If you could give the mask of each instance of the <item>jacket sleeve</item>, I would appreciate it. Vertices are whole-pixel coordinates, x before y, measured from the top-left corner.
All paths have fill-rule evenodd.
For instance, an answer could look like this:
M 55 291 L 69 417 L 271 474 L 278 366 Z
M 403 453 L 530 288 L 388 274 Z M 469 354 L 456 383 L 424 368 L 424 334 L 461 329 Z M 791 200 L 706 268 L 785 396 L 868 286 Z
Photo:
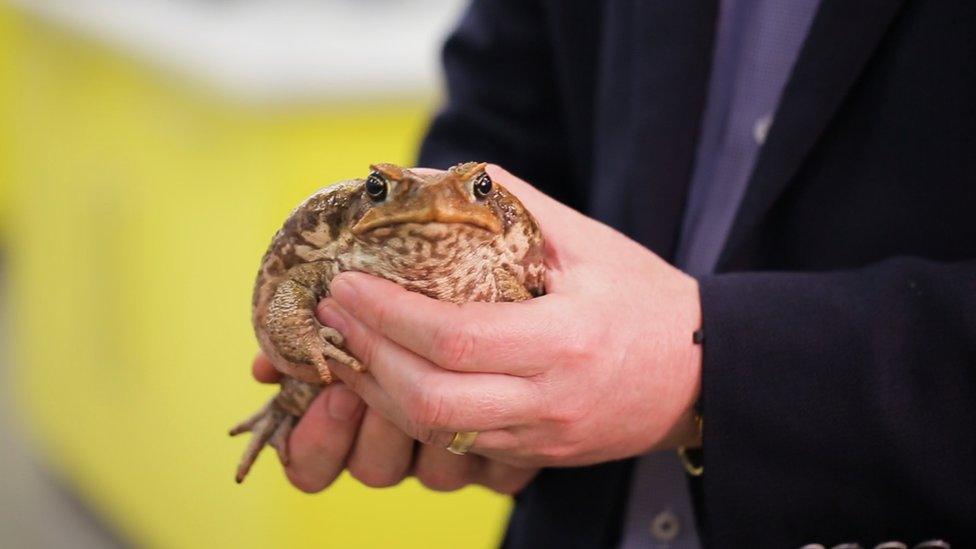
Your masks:
M 947 264 L 897 257 L 860 270 L 831 273 L 739 273 L 714 275 L 700 280 L 703 319 L 704 517 L 707 535 L 716 546 L 760 546 L 763 539 L 796 539 L 831 544 L 845 540 L 818 540 L 818 527 L 828 515 L 837 532 L 849 532 L 848 540 L 901 539 L 899 532 L 929 532 L 931 538 L 945 538 L 955 547 L 976 544 L 976 261 Z
M 434 119 L 420 148 L 419 165 L 442 168 L 464 161 L 485 161 L 497 163 L 555 198 L 580 208 L 582 204 L 569 185 L 569 171 L 555 82 L 555 70 L 542 7 L 536 2 L 528 0 L 475 0 L 447 40 L 443 50 L 443 64 L 447 89 L 446 103 Z

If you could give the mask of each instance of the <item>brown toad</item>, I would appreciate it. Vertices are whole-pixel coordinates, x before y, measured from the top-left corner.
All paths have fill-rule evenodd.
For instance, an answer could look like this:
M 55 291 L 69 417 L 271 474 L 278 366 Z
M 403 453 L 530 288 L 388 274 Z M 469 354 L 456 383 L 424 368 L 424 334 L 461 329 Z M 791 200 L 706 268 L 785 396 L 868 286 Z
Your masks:
M 380 276 L 433 298 L 459 303 L 467 301 L 518 301 L 543 294 L 545 273 L 541 234 L 532 216 L 512 194 L 492 181 L 483 163 L 464 163 L 443 172 L 413 171 L 389 164 L 374 165 L 367 178 L 344 181 L 318 191 L 297 207 L 274 237 L 262 261 L 253 293 L 253 324 L 260 347 L 282 374 L 280 392 L 252 417 L 230 430 L 231 436 L 250 431 L 254 433 L 237 470 L 236 479 L 241 483 L 265 443 L 275 448 L 283 465 L 288 463 L 287 439 L 293 426 L 323 386 L 333 381 L 327 360 L 335 360 L 362 371 L 363 366 L 343 349 L 341 334 L 319 322 L 313 313 L 319 300 L 329 295 L 329 283 L 339 272 L 353 270 Z

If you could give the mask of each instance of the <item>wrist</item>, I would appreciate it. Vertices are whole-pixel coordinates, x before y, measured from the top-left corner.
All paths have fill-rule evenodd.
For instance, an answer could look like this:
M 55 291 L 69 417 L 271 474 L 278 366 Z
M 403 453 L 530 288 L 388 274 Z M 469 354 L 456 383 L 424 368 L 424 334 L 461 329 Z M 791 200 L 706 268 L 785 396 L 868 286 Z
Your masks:
M 676 449 L 683 466 L 688 474 L 695 477 L 699 477 L 704 473 L 703 456 L 701 448 L 703 443 L 703 422 L 701 400 L 701 380 L 704 334 L 702 330 L 700 292 L 696 281 L 696 297 L 694 305 L 697 315 L 693 324 L 694 328 L 691 332 L 691 367 L 695 373 L 695 388 L 693 392 L 695 396 L 690 412 L 685 414 L 685 418 L 690 415 L 691 428 L 684 438 L 683 443 Z M 687 419 L 683 419 L 688 428 Z
M 702 422 L 700 412 L 701 387 L 702 383 L 703 340 L 701 302 L 698 281 L 692 277 L 686 275 L 689 280 L 690 289 L 686 303 L 688 320 L 679 336 L 685 356 L 684 367 L 690 376 L 688 398 L 685 403 L 681 419 L 683 425 L 679 445 L 690 448 L 699 448 L 702 443 Z
M 675 351 L 673 355 L 673 379 L 677 390 L 674 394 L 675 401 L 675 421 L 659 447 L 673 449 L 678 447 L 699 448 L 702 443 L 700 424 L 696 407 L 701 395 L 702 349 L 700 337 L 702 321 L 698 281 L 681 272 L 683 278 L 680 291 L 675 293 L 678 298 L 678 314 L 674 315 L 674 330 L 671 334 L 672 344 Z

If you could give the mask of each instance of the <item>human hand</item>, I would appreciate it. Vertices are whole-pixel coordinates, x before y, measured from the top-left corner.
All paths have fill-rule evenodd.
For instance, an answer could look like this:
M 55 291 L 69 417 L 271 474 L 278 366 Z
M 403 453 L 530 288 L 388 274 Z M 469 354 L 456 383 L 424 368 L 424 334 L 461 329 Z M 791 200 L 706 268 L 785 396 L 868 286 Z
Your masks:
M 335 363 L 334 372 L 376 410 L 410 436 L 438 449 L 446 447 L 455 431 L 480 431 L 471 452 L 519 467 L 582 465 L 632 456 L 655 449 L 698 444 L 700 435 L 692 418 L 692 407 L 700 391 L 701 351 L 692 341 L 692 332 L 701 326 L 697 282 L 624 235 L 551 199 L 494 165 L 488 173 L 520 198 L 539 221 L 547 243 L 547 295 L 520 303 L 468 303 L 458 306 L 406 291 L 394 283 L 360 273 L 341 273 L 331 283 L 332 297 L 321 302 L 317 312 L 321 321 L 344 334 L 347 348 L 370 368 L 364 374 Z
M 333 383 L 322 390 L 293 430 L 288 442 L 290 459 L 284 471 L 292 484 L 305 492 L 318 492 L 330 486 L 343 470 L 348 469 L 352 476 L 367 486 L 386 487 L 395 485 L 409 476 L 414 476 L 428 488 L 441 491 L 456 490 L 471 484 L 479 484 L 500 493 L 512 494 L 522 489 L 534 476 L 537 470 L 516 468 L 475 455 L 458 456 L 448 453 L 442 448 L 418 444 L 374 409 L 365 407 L 359 396 L 341 383 Z M 253 376 L 264 384 L 277 382 L 280 375 L 265 355 L 259 354 L 253 362 Z

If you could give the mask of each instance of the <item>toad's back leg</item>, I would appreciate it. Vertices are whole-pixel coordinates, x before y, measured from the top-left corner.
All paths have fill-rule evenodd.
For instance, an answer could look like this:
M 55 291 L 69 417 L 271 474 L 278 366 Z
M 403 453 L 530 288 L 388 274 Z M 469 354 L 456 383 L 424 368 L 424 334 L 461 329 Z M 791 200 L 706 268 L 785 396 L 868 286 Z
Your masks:
M 262 348 L 278 370 L 285 374 L 281 382 L 281 391 L 253 416 L 231 429 L 231 436 L 250 431 L 253 435 L 238 467 L 236 478 L 240 483 L 249 471 L 257 456 L 267 443 L 276 449 L 283 464 L 288 462 L 287 440 L 293 426 L 304 413 L 312 399 L 321 390 L 321 384 L 331 382 L 332 378 L 326 359 L 330 358 L 362 371 L 362 365 L 341 348 L 343 338 L 334 329 L 321 325 L 315 317 L 314 310 L 319 299 L 327 294 L 327 282 L 331 277 L 330 266 L 322 263 L 300 264 L 290 269 L 267 301 L 261 299 L 262 288 L 257 289 L 259 298 L 255 302 L 255 329 Z M 308 376 L 307 368 L 313 368 L 317 372 Z M 294 378 L 302 377 L 305 381 Z
M 321 263 L 309 263 L 292 267 L 287 274 L 287 278 L 278 285 L 264 315 L 255 315 L 255 327 L 262 342 L 261 331 L 266 335 L 267 342 L 275 348 L 267 354 L 273 357 L 277 355 L 293 364 L 313 366 L 317 371 L 321 380 L 326 383 L 331 382 L 332 376 L 327 363 L 328 357 L 361 371 L 363 366 L 342 348 L 342 337 L 338 332 L 319 323 L 314 313 L 318 300 L 327 295 L 328 281 L 331 277 L 329 266 Z M 283 364 L 275 364 L 279 369 L 288 373 Z
M 300 381 L 287 376 L 282 378 L 279 393 L 255 414 L 230 430 L 230 435 L 234 436 L 249 431 L 253 433 L 252 437 L 239 464 L 235 478 L 238 483 L 242 482 L 262 449 L 267 444 L 275 448 L 282 464 L 287 465 L 289 461 L 288 446 L 288 438 L 295 423 L 305 413 L 314 397 L 322 390 L 320 385 Z

